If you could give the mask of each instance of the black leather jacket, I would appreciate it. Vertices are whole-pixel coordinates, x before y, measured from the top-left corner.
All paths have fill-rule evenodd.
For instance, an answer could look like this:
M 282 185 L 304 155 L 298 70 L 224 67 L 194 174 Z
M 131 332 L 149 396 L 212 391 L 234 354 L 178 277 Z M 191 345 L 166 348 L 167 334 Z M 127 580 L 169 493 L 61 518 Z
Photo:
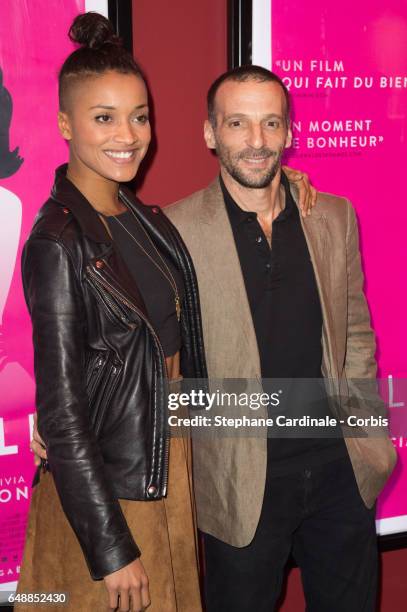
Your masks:
M 93 578 L 100 578 L 128 564 L 140 554 L 122 514 L 118 499 L 155 500 L 165 496 L 167 487 L 169 442 L 167 418 L 167 383 L 163 351 L 157 336 L 148 320 L 141 295 L 95 210 L 66 177 L 66 166 L 58 167 L 52 195 L 39 212 L 23 253 L 22 263 L 24 290 L 32 320 L 37 394 L 38 430 L 46 445 L 50 468 L 66 515 L 79 540 Z M 181 369 L 184 377 L 206 377 L 206 372 L 196 277 L 190 257 L 177 231 L 159 208 L 146 206 L 137 201 L 127 188 L 119 190 L 123 202 L 133 210 L 157 246 L 167 254 L 183 274 L 185 293 L 181 320 L 182 336 Z

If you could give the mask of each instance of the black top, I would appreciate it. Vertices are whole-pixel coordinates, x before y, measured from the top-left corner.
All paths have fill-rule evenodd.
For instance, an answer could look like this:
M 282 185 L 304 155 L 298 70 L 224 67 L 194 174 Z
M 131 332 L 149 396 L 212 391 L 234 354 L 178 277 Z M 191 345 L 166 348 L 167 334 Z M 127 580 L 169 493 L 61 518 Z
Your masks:
M 143 228 L 130 210 L 115 216 L 105 217 L 117 248 L 133 278 L 143 298 L 151 324 L 155 330 L 161 343 L 166 357 L 174 354 L 181 348 L 181 339 L 180 328 L 176 313 L 174 290 L 166 276 L 172 279 L 161 259 L 162 258 L 169 269 L 177 287 L 181 304 L 184 296 L 184 289 L 181 276 L 178 271 L 162 252 L 158 255 L 147 236 Z M 135 238 L 141 247 L 135 242 L 131 236 Z
M 286 379 L 279 382 L 278 387 L 283 390 L 280 405 L 271 415 L 301 416 L 305 414 L 315 417 L 330 415 L 321 374 L 322 352 L 322 312 L 312 264 L 302 228 L 298 209 L 292 197 L 286 177 L 282 174 L 281 181 L 285 189 L 285 207 L 273 222 L 271 249 L 254 212 L 243 211 L 235 202 L 221 180 L 221 186 L 236 245 L 249 302 L 259 350 L 262 378 L 275 381 L 263 381 L 264 390 L 276 391 L 276 379 Z M 285 430 L 281 428 L 269 429 L 269 452 L 271 472 L 278 474 L 290 472 L 306 465 L 317 464 L 345 455 L 345 446 L 338 430 L 318 430 L 318 434 L 331 437 L 310 439 L 316 430 Z

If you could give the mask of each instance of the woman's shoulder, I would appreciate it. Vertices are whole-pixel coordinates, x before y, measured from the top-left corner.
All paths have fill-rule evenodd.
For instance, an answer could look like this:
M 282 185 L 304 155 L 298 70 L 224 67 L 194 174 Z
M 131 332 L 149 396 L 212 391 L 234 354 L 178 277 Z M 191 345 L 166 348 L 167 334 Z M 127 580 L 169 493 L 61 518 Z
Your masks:
M 78 244 L 81 232 L 80 228 L 70 210 L 51 197 L 42 205 L 35 218 L 33 226 L 28 238 L 27 242 L 39 239 L 46 239 L 60 243 L 67 248 L 75 246 Z
M 120 193 L 121 197 L 126 205 L 130 206 L 137 214 L 138 218 L 150 226 L 155 227 L 158 231 L 164 228 L 168 231 L 175 230 L 174 226 L 168 219 L 160 206 L 151 204 L 146 204 L 141 201 L 129 188 L 121 186 Z

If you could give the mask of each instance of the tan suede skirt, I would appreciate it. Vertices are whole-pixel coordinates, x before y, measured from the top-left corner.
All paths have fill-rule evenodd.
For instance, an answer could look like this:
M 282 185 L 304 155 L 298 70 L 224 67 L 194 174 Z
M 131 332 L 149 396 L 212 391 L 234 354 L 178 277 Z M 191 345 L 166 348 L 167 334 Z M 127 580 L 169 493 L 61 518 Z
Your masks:
M 149 579 L 151 602 L 148 612 L 201 612 L 198 571 L 196 529 L 192 490 L 190 440 L 180 437 L 172 437 L 170 446 L 168 494 L 166 498 L 152 502 L 119 500 L 128 524 L 141 551 L 141 559 Z M 107 592 L 103 581 L 92 581 L 79 544 L 64 514 L 50 473 L 45 473 L 34 490 L 31 503 L 24 555 L 18 587 L 18 593 L 67 593 L 69 601 L 64 605 L 34 605 L 36 611 L 66 610 L 80 612 L 103 611 L 109 610 Z M 20 603 L 13 608 L 19 612 L 32 612 L 33 606 Z

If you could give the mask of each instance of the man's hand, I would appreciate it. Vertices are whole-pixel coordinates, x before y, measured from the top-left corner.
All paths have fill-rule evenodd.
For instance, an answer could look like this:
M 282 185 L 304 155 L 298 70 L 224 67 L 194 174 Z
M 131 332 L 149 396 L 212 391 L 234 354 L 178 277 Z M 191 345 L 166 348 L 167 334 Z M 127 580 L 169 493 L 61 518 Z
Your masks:
M 139 558 L 117 571 L 104 577 L 104 581 L 109 595 L 109 609 L 121 612 L 143 612 L 151 604 L 149 589 L 148 578 L 140 559 Z
M 307 174 L 303 172 L 295 170 L 283 165 L 283 169 L 289 181 L 296 184 L 299 194 L 299 205 L 303 217 L 306 217 L 310 215 L 312 210 L 316 203 L 317 193 L 316 189 L 311 185 Z
M 30 447 L 34 454 L 34 462 L 37 467 L 41 464 L 41 459 L 47 460 L 47 455 L 46 448 L 42 439 L 39 434 L 37 427 L 37 415 L 35 412 L 34 417 L 33 439 L 31 440 Z

